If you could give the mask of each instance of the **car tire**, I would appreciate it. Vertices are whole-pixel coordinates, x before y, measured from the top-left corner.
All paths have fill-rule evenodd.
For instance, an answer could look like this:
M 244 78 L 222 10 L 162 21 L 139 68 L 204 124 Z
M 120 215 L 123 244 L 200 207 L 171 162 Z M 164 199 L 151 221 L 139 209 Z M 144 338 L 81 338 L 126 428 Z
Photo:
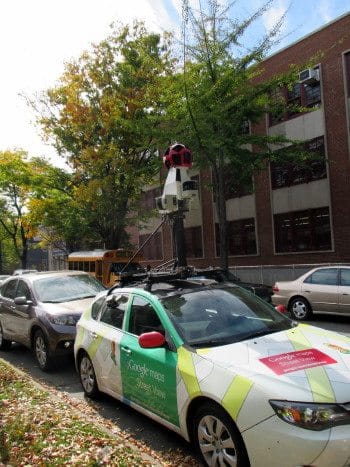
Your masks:
M 200 407 L 195 414 L 193 428 L 194 440 L 197 450 L 205 465 L 212 466 L 233 465 L 240 467 L 250 467 L 248 455 L 241 436 L 237 428 L 231 418 L 223 408 L 217 404 L 208 402 Z
M 33 350 L 35 358 L 39 366 L 42 371 L 49 371 L 52 367 L 53 361 L 49 353 L 49 347 L 46 339 L 43 332 L 40 330 L 36 330 L 33 341 Z
M 1 324 L 0 325 L 0 350 L 8 350 L 11 348 L 12 342 L 8 340 L 3 337 L 3 330 Z
M 288 307 L 291 315 L 293 319 L 298 320 L 307 320 L 311 318 L 312 314 L 312 309 L 309 303 L 305 298 L 301 297 L 294 297 L 290 302 Z
M 85 395 L 90 398 L 96 398 L 99 393 L 95 371 L 91 360 L 88 355 L 84 353 L 79 360 L 79 368 L 78 366 L 80 380 L 84 391 Z

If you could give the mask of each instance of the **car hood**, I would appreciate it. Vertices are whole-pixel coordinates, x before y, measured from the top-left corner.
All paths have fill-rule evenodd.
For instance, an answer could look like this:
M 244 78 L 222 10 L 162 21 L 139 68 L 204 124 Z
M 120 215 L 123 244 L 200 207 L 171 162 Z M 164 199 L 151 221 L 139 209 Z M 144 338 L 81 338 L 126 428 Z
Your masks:
M 94 297 L 86 298 L 82 299 L 59 303 L 42 303 L 42 307 L 47 312 L 51 314 L 62 314 L 64 313 L 69 314 L 73 313 L 76 314 L 80 314 L 86 310 L 91 303 Z
M 242 342 L 213 348 L 196 350 L 198 354 L 209 360 L 214 364 L 247 378 L 267 393 L 270 398 L 305 401 L 324 402 L 336 402 L 345 403 L 350 401 L 350 338 L 342 335 L 309 325 L 300 324 L 295 328 Z

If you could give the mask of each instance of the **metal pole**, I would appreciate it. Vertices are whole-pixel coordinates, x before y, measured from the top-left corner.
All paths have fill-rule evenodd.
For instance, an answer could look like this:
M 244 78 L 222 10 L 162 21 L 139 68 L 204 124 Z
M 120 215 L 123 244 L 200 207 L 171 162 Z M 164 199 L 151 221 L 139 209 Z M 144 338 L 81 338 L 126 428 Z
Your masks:
M 125 266 L 121 269 L 120 273 L 122 273 L 129 265 L 137 255 L 143 248 L 151 239 L 165 222 L 166 221 L 166 217 L 164 217 L 164 218 L 160 224 L 150 235 L 138 249 L 135 253 L 129 260 Z

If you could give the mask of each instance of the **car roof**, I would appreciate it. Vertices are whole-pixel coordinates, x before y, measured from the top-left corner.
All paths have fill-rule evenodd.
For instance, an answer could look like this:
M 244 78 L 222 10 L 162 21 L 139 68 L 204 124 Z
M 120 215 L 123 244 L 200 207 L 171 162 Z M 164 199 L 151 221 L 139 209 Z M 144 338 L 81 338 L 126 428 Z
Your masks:
M 117 293 L 121 293 L 125 292 L 130 293 L 134 293 L 141 290 L 156 296 L 162 298 L 180 295 L 197 291 L 212 289 L 218 289 L 228 285 L 231 287 L 239 288 L 240 287 L 231 282 L 218 282 L 211 279 L 203 279 L 199 280 L 187 279 L 173 279 L 175 280 L 162 281 L 149 283 L 145 282 L 134 283 L 129 286 L 123 287 L 112 287 L 106 294 Z
M 45 277 L 58 277 L 63 276 L 84 275 L 88 275 L 88 273 L 83 271 L 59 270 L 61 271 L 50 271 L 32 272 L 21 275 L 16 275 L 8 276 L 12 279 L 33 280 L 34 280 Z

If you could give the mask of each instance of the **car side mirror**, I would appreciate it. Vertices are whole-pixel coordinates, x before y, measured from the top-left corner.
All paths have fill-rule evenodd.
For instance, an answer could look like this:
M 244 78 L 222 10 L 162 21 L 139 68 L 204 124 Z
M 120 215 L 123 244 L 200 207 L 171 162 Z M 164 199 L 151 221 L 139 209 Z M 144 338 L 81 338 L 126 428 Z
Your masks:
M 28 305 L 28 306 L 32 304 L 32 301 L 28 300 L 27 299 L 25 296 L 19 296 L 21 297 L 16 297 L 14 300 L 14 304 L 17 305 L 23 306 L 24 305 Z
M 155 348 L 162 347 L 165 343 L 166 341 L 164 335 L 159 332 L 155 331 L 150 332 L 144 333 L 139 336 L 138 340 L 140 347 L 145 348 Z

